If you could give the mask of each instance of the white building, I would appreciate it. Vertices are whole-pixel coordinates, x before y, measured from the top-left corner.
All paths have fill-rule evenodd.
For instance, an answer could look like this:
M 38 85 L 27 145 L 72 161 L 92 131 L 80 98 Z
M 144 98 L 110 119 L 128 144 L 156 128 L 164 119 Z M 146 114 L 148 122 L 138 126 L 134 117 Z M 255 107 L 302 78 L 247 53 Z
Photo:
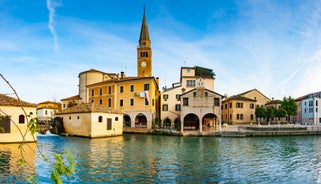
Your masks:
M 57 113 L 60 109 L 60 104 L 56 102 L 46 101 L 38 104 L 37 109 L 37 114 L 38 120 L 43 122 L 44 121 L 49 121 L 53 119 L 56 112 Z
M 193 125 L 194 128 L 187 126 L 183 127 L 181 122 L 183 122 L 186 114 L 182 110 L 184 103 L 182 99 L 190 95 L 190 91 L 197 91 L 201 90 L 195 88 L 201 88 L 203 92 L 198 94 L 199 100 L 205 103 L 203 107 L 189 106 L 190 107 L 185 106 L 184 109 L 189 109 L 188 112 L 194 112 L 198 110 L 204 110 L 213 114 L 214 98 L 206 101 L 202 101 L 206 94 L 209 95 L 206 99 L 209 99 L 214 96 L 218 98 L 220 104 L 222 96 L 214 92 L 214 79 L 215 73 L 210 69 L 197 66 L 193 67 L 181 67 L 180 82 L 174 83 L 171 88 L 163 88 L 161 95 L 161 101 L 160 116 L 165 128 L 171 127 L 181 131 L 190 128 L 198 131 L 202 131 L 202 125 Z M 219 110 L 215 111 L 215 123 L 211 122 L 211 126 L 212 130 L 219 130 L 213 125 L 221 121 L 221 113 L 219 105 Z M 196 113 L 200 120 L 196 123 L 199 124 L 204 120 L 203 113 Z M 193 104 L 194 100 L 190 102 Z M 211 115 L 212 119 L 214 116 Z M 210 110 L 207 108 L 210 107 Z
M 205 88 L 201 84 L 194 89 L 182 94 L 181 97 L 182 106 L 181 113 L 181 132 L 184 132 L 186 130 L 196 130 L 202 133 L 204 131 L 221 131 L 221 102 L 223 96 L 219 94 L 209 90 Z
M 302 99 L 302 111 L 301 109 L 302 115 L 302 122 L 303 124 L 318 125 L 320 122 L 321 124 L 321 111 L 319 108 L 319 104 L 321 101 L 321 94 L 317 93 L 313 93 L 315 94 L 308 95 L 306 98 Z

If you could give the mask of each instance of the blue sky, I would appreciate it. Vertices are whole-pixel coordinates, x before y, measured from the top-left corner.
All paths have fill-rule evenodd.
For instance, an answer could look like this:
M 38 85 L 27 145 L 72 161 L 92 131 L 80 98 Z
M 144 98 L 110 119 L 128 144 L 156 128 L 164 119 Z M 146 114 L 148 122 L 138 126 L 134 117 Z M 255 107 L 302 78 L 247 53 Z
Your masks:
M 269 97 L 281 99 L 286 96 L 298 97 L 312 92 L 321 91 L 321 0 L 241 0 L 204 0 L 200 1 L 188 0 L 161 0 L 157 1 L 145 0 L 119 0 L 115 1 L 107 0 L 39 0 L 35 1 L 15 0 L 0 0 L 0 73 L 4 75 L 16 89 L 22 99 L 36 103 L 48 100 L 58 101 L 63 98 L 78 94 L 78 73 L 92 68 L 106 72 L 117 73 L 124 70 L 127 76 L 136 76 L 136 48 L 138 44 L 141 23 L 145 4 L 147 17 L 153 52 L 153 75 L 160 78 L 160 87 L 169 86 L 174 82 L 179 82 L 180 66 L 200 66 L 213 69 L 216 75 L 214 91 L 221 94 L 234 95 L 251 89 L 256 88 Z M 12 93 L 2 80 L 0 86 L 0 93 Z

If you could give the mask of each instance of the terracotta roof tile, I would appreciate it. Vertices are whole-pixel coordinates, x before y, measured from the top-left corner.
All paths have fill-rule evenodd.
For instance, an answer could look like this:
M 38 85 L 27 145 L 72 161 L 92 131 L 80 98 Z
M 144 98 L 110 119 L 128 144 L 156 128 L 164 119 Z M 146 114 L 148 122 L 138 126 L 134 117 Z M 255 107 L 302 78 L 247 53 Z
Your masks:
M 98 112 L 115 113 L 120 113 L 120 112 L 112 110 L 110 110 L 103 106 L 98 104 L 92 103 L 84 103 L 71 107 L 67 108 L 56 114 L 62 114 L 79 113 L 83 113 Z
M 79 95 L 76 95 L 74 96 L 62 99 L 61 100 L 61 101 L 68 100 L 77 100 L 81 99 Z
M 37 107 L 37 104 L 24 101 L 20 100 L 20 102 L 18 99 L 2 94 L 0 94 L 0 106 L 15 106 L 32 107 Z

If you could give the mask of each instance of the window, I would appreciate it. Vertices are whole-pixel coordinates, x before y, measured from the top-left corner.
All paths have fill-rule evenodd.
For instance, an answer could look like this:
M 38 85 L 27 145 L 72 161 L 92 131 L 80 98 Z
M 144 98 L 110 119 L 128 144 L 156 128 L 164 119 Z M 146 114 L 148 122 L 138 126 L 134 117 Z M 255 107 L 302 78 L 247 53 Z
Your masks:
M 254 115 L 252 113 L 250 116 L 250 120 L 254 120 Z
M 176 98 L 178 102 L 180 99 L 180 95 L 178 94 L 176 94 Z
M 94 95 L 94 89 L 91 89 L 91 93 L 93 97 Z
M 103 89 L 101 87 L 99 90 L 99 94 L 102 95 L 103 91 Z
M 166 102 L 168 98 L 168 94 L 164 94 L 163 97 L 163 98 Z
M 80 119 L 79 115 L 78 117 L 77 115 L 77 119 Z
M 313 101 L 309 101 L 309 106 L 313 106 Z
M 220 99 L 218 98 L 214 98 L 214 106 L 220 106 Z
M 183 98 L 183 106 L 188 106 L 188 98 Z
M 99 101 L 100 106 L 101 104 L 102 106 L 103 101 L 101 98 Z
M 1 118 L 0 119 L 0 124 L 1 130 L 0 128 L 0 133 L 10 133 L 11 131 L 10 121 L 10 117 L 6 116 Z
M 225 109 L 227 109 L 227 104 L 225 104 Z
M 111 107 L 111 98 L 108 98 L 108 107 Z
M 230 103 L 229 106 L 229 108 L 232 108 L 232 103 Z
M 115 117 L 115 121 L 118 121 L 120 119 L 117 117 Z
M 111 130 L 112 128 L 112 119 L 111 118 L 107 118 L 107 130 Z
M 112 87 L 110 85 L 108 88 L 108 94 L 111 94 L 112 92 Z
M 243 103 L 237 102 L 236 104 L 236 108 L 243 108 Z
M 230 120 L 232 120 L 232 114 L 230 114 Z
M 130 92 L 134 92 L 134 85 L 130 85 Z
M 190 86 L 191 87 L 195 86 L 195 80 L 188 80 L 185 82 L 187 82 L 186 86 Z
M 144 91 L 149 91 L 149 84 L 144 84 Z
M 120 107 L 123 107 L 123 99 L 120 99 Z
M 205 92 L 205 97 L 209 96 L 208 95 L 208 92 Z
M 145 98 L 145 104 L 146 106 L 149 105 L 149 101 L 148 98 Z
M 123 93 L 124 89 L 124 87 L 122 86 L 120 86 L 120 93 Z
M 24 124 L 25 122 L 25 116 L 23 115 L 19 115 L 19 124 Z
M 237 114 L 237 120 L 243 120 L 243 114 Z
M 252 102 L 250 105 L 250 109 L 254 109 L 254 104 Z
M 134 106 L 134 99 L 130 99 L 130 106 Z
M 168 111 L 168 105 L 167 104 L 163 104 L 162 109 L 164 111 Z
M 71 116 L 69 116 L 69 120 L 71 120 Z
M 318 106 L 318 100 L 316 100 L 316 106 Z
M 196 92 L 193 92 L 193 96 L 196 97 Z
M 103 120 L 103 117 L 101 116 L 98 117 L 98 121 L 100 124 Z
M 49 114 L 48 113 L 46 109 L 45 111 L 45 115 Z
M 175 107 L 175 111 L 181 111 L 181 105 L 180 104 L 176 104 Z

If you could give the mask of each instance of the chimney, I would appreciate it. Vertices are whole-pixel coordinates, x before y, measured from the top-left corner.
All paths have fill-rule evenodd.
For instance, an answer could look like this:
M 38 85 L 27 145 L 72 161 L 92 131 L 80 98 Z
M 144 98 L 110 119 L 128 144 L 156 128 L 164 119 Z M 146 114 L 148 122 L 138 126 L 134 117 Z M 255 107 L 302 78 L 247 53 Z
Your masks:
M 121 76 L 120 77 L 121 79 L 125 78 L 125 75 L 123 71 L 121 71 Z

